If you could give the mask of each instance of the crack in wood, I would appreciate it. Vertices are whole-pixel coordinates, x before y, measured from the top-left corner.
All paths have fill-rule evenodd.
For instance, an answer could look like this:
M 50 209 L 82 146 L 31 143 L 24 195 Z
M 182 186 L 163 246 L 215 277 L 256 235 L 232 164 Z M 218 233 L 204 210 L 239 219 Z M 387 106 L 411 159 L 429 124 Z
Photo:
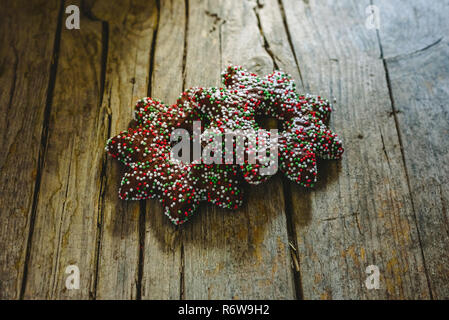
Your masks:
M 183 52 L 182 69 L 182 89 L 185 90 L 186 74 L 186 63 L 188 44 L 188 40 L 189 20 L 189 0 L 185 0 L 185 20 L 184 41 L 184 48 Z
M 322 219 L 319 221 L 333 221 L 341 219 L 344 219 L 350 217 L 356 217 L 360 214 L 357 212 L 354 213 L 346 215 L 336 216 L 334 216 Z
M 286 17 L 285 10 L 283 5 L 282 0 L 278 0 L 278 3 L 281 14 L 282 19 L 286 33 L 289 44 L 290 49 L 293 55 L 294 59 L 298 72 L 301 81 L 301 85 L 304 90 L 304 81 L 302 75 L 301 70 L 296 53 L 294 49 L 293 43 L 290 31 L 288 25 Z
M 287 227 L 287 233 L 289 244 L 291 257 L 295 267 L 293 270 L 293 276 L 296 298 L 300 300 L 304 299 L 301 275 L 300 261 L 297 250 L 298 247 L 296 229 L 294 228 L 293 217 L 292 194 L 289 181 L 282 177 L 284 199 L 285 205 L 285 211 Z
M 138 269 L 136 283 L 136 300 L 142 300 L 142 284 L 143 274 L 145 259 L 145 253 L 144 255 L 145 247 L 146 223 L 146 200 L 141 200 L 140 203 L 139 226 L 139 248 L 138 265 Z
M 106 155 L 103 154 L 100 177 L 100 185 L 97 214 L 97 228 L 96 243 L 94 255 L 95 259 L 95 266 L 93 284 L 93 288 L 89 293 L 90 299 L 96 299 L 97 291 L 100 258 L 101 244 L 103 230 L 104 212 L 105 194 L 107 182 L 107 163 Z M 109 49 L 109 24 L 107 21 L 99 20 L 102 24 L 102 44 L 101 63 L 100 86 L 100 95 L 99 108 L 103 107 L 103 101 L 105 93 L 106 75 L 107 61 Z M 108 100 L 108 106 L 106 110 L 107 130 L 107 136 L 109 137 L 111 132 L 112 120 L 111 114 L 107 111 L 110 110 L 110 91 L 109 89 Z
M 156 25 L 154 29 L 153 34 L 150 52 L 149 73 L 148 86 L 147 94 L 149 98 L 150 97 L 152 92 L 153 78 L 154 65 L 156 46 L 156 42 L 159 28 L 160 18 L 160 0 L 156 0 L 157 14 L 157 18 Z
M 258 11 L 260 8 L 259 6 L 255 6 L 253 9 L 254 12 L 257 20 L 257 25 L 261 36 L 263 41 L 263 47 L 266 52 L 270 57 L 273 63 L 273 65 L 275 69 L 279 69 L 279 67 L 276 61 L 276 59 L 280 61 L 281 61 L 281 59 L 275 55 L 271 49 L 269 44 L 263 31 L 263 29 L 261 23 L 260 16 Z
M 185 258 L 184 245 L 185 244 L 181 243 L 180 252 L 180 260 L 181 264 L 180 267 L 180 288 L 179 299 L 181 300 L 185 300 Z
M 209 30 L 209 33 L 211 33 L 216 30 L 217 26 L 217 24 L 220 29 L 221 25 L 226 23 L 226 20 L 222 19 L 217 13 L 213 13 L 207 10 L 205 10 L 205 14 L 210 17 L 214 19 L 213 23 L 212 21 L 212 26 Z
M 388 62 L 393 61 L 397 61 L 401 59 L 404 59 L 415 56 L 415 55 L 420 54 L 436 46 L 442 42 L 444 38 L 445 37 L 440 37 L 439 39 L 426 46 L 422 48 L 409 53 L 400 54 L 392 57 L 387 57 L 384 59 Z
M 379 126 L 379 131 L 381 136 L 382 148 L 383 151 L 385 155 L 390 171 L 391 172 L 390 158 L 389 157 L 387 153 L 384 139 L 382 132 L 380 127 Z
M 10 97 L 8 104 L 8 111 L 11 110 L 12 103 L 14 94 L 15 92 L 17 77 L 17 71 L 19 59 L 18 52 L 16 46 L 13 44 L 15 43 L 11 43 L 11 49 L 13 50 L 15 59 L 13 65 L 13 74 L 12 85 L 10 91 L 9 97 Z

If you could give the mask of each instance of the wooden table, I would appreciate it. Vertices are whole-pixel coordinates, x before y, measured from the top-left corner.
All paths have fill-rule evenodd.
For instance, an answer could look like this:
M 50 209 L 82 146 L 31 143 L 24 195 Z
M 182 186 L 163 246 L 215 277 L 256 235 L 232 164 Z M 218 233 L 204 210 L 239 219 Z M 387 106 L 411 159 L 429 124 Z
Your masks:
M 449 299 L 449 40 L 449 1 L 399 0 L 267 0 L 263 1 L 223 0 L 169 0 L 99 1 L 1 0 L 0 42 L 0 297 L 4 299 L 195 299 L 200 298 L 225 299 Z M 301 92 L 320 94 L 335 102 L 330 126 L 343 138 L 346 151 L 342 161 L 322 161 L 319 165 L 319 184 L 312 190 L 303 189 L 279 175 L 248 192 L 246 205 L 235 213 L 203 205 L 196 217 L 179 229 L 171 225 L 156 201 L 128 202 L 117 199 L 121 167 L 103 152 L 107 138 L 128 127 L 135 100 L 148 95 L 172 103 L 185 87 L 219 85 L 221 71 L 229 64 L 237 64 L 264 75 L 277 67 L 293 75 Z M 72 3 L 81 9 L 80 30 L 66 28 L 66 7 Z M 368 289 L 365 284 L 370 264 L 379 267 L 379 289 Z M 67 289 L 66 283 L 70 264 L 79 269 L 80 289 Z M 380 13 L 379 30 L 369 15 Z

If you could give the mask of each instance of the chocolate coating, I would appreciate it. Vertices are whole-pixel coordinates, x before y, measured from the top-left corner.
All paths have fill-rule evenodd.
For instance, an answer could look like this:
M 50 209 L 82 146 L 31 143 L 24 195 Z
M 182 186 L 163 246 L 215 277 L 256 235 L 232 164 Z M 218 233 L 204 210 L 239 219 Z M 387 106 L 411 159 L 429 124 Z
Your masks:
M 249 163 L 249 154 L 267 150 L 270 144 L 265 146 L 245 144 L 243 164 L 224 164 L 184 163 L 175 159 L 170 159 L 170 133 L 177 128 L 187 129 L 191 134 L 193 121 L 202 121 L 204 129 L 214 130 L 223 133 L 260 129 L 255 119 L 256 115 L 275 117 L 281 121 L 283 129 L 277 141 L 269 141 L 278 148 L 280 168 L 288 178 L 306 187 L 311 187 L 316 181 L 317 170 L 315 158 L 332 159 L 340 159 L 343 152 L 341 140 L 326 127 L 331 111 L 330 103 L 318 96 L 306 95 L 298 95 L 295 91 L 295 83 L 288 74 L 277 71 L 262 78 L 239 67 L 230 66 L 222 75 L 224 88 L 192 88 L 183 92 L 175 104 L 169 106 L 157 100 L 144 98 L 137 102 L 135 109 L 135 123 L 127 130 L 108 140 L 106 149 L 110 155 L 123 163 L 126 168 L 119 191 L 119 198 L 126 200 L 137 200 L 157 197 L 162 202 L 165 213 L 173 223 L 180 224 L 188 220 L 202 201 L 207 201 L 223 208 L 236 209 L 243 203 L 242 180 L 246 181 L 250 184 L 258 184 L 268 179 L 271 175 L 261 174 L 262 163 Z

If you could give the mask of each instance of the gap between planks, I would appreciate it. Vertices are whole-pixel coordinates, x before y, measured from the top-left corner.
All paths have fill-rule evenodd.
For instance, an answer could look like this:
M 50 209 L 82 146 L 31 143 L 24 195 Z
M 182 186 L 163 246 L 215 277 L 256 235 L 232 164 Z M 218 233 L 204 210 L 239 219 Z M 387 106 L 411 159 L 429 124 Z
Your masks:
M 30 258 L 35 221 L 42 174 L 42 171 L 48 143 L 48 131 L 53 99 L 53 93 L 54 89 L 58 64 L 59 52 L 62 29 L 62 23 L 64 8 L 64 0 L 60 0 L 60 6 L 58 14 L 57 24 L 54 41 L 52 56 L 52 62 L 50 68 L 50 73 L 45 105 L 42 131 L 40 143 L 39 153 L 36 171 L 37 172 L 36 176 L 29 227 L 25 256 L 24 266 L 22 279 L 19 296 L 19 300 L 23 300 L 26 286 L 28 270 L 28 265 Z
M 376 35 L 379 47 L 380 53 L 379 59 L 382 60 L 390 103 L 391 103 L 392 113 L 398 138 L 403 166 L 406 179 L 409 196 L 410 196 L 411 206 L 413 213 L 413 218 L 416 228 L 420 251 L 423 262 L 424 271 L 427 283 L 429 295 L 431 300 L 433 300 L 433 294 L 431 288 L 431 283 L 423 249 L 422 240 L 415 207 L 415 202 L 411 187 L 409 175 L 408 168 L 406 164 L 402 137 L 398 120 L 397 116 L 397 112 L 394 99 L 391 85 L 391 81 L 387 64 L 387 62 L 384 56 L 383 48 L 381 39 L 378 28 L 376 31 Z M 441 39 L 436 42 L 436 43 L 429 46 L 430 47 L 440 42 Z M 374 1 L 370 0 L 372 6 Z
M 300 300 L 304 299 L 301 279 L 300 266 L 300 260 L 296 253 L 297 243 L 297 235 L 293 223 L 292 214 L 292 200 L 291 189 L 289 183 L 284 176 L 281 177 L 282 187 L 282 191 L 284 198 L 287 233 L 289 244 L 289 250 L 291 257 L 291 261 L 294 280 L 293 278 L 296 299 Z M 275 69 L 279 69 L 278 63 L 276 61 L 276 56 L 270 47 L 270 45 L 264 33 L 261 22 L 261 18 L 259 14 L 259 9 L 264 6 L 258 3 L 253 9 L 253 10 L 257 20 L 257 26 L 263 41 L 263 46 L 268 55 L 271 59 Z M 283 25 L 288 38 L 290 47 L 294 55 L 295 63 L 300 77 L 302 88 L 303 86 L 303 81 L 298 61 L 293 49 L 287 24 L 285 18 L 285 14 L 283 11 L 283 7 L 280 0 L 278 3 L 283 21 Z

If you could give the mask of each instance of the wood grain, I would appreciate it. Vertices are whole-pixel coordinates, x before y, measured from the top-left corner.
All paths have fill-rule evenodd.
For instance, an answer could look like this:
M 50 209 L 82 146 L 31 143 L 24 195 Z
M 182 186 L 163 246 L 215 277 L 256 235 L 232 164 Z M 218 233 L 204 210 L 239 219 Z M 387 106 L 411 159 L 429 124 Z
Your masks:
M 316 94 L 321 94 L 336 100 L 331 126 L 342 137 L 346 147 L 342 162 L 328 162 L 320 164 L 319 177 L 321 182 L 315 190 L 302 190 L 292 184 L 293 210 L 304 298 L 311 299 L 379 299 L 430 298 L 417 230 L 396 128 L 389 97 L 388 86 L 375 30 L 365 28 L 365 9 L 370 3 L 366 1 L 319 1 L 297 2 L 286 0 L 282 2 L 293 44 L 300 66 L 306 90 Z M 380 268 L 380 290 L 369 290 L 365 287 L 366 269 L 371 264 Z
M 431 294 L 434 299 L 449 299 L 449 268 L 447 264 L 449 257 L 449 214 L 448 210 L 449 198 L 448 188 L 449 166 L 447 161 L 449 154 L 448 130 L 449 126 L 449 109 L 447 103 L 449 99 L 449 69 L 448 65 L 449 51 L 449 42 L 446 38 L 449 28 L 447 17 L 449 10 L 449 1 L 442 1 L 430 6 L 427 2 L 421 1 L 408 2 L 398 1 L 394 10 L 389 10 L 391 4 L 386 1 L 375 1 L 382 15 L 382 27 L 379 31 L 379 39 L 383 52 L 386 70 L 390 86 L 392 102 L 394 106 L 394 115 L 400 135 L 409 186 L 414 205 L 413 210 L 416 218 Z M 403 25 L 407 21 L 407 28 Z
M 0 17 L 0 139 L 2 147 L 0 159 L 0 299 L 16 299 L 20 296 L 26 260 L 27 245 L 34 218 L 34 199 L 39 190 L 39 178 L 44 152 L 44 145 L 41 145 L 41 138 L 46 132 L 44 125 L 45 111 L 49 103 L 48 95 L 51 91 L 50 79 L 54 48 L 58 21 L 60 1 L 35 1 L 31 4 L 26 1 L 2 1 Z
M 106 112 L 101 106 L 102 72 L 102 22 L 93 21 L 82 15 L 80 30 L 62 28 L 58 65 L 48 131 L 48 144 L 43 166 L 41 188 L 37 204 L 36 215 L 28 268 L 27 281 L 24 295 L 25 299 L 64 299 L 69 298 L 86 299 L 92 296 L 95 284 L 96 254 L 99 231 L 98 209 L 100 205 L 100 190 L 104 142 L 107 137 L 107 124 L 104 120 Z M 66 290 L 66 275 L 65 270 L 70 265 L 76 265 L 80 272 L 80 290 Z M 79 2 L 72 2 L 79 6 Z

